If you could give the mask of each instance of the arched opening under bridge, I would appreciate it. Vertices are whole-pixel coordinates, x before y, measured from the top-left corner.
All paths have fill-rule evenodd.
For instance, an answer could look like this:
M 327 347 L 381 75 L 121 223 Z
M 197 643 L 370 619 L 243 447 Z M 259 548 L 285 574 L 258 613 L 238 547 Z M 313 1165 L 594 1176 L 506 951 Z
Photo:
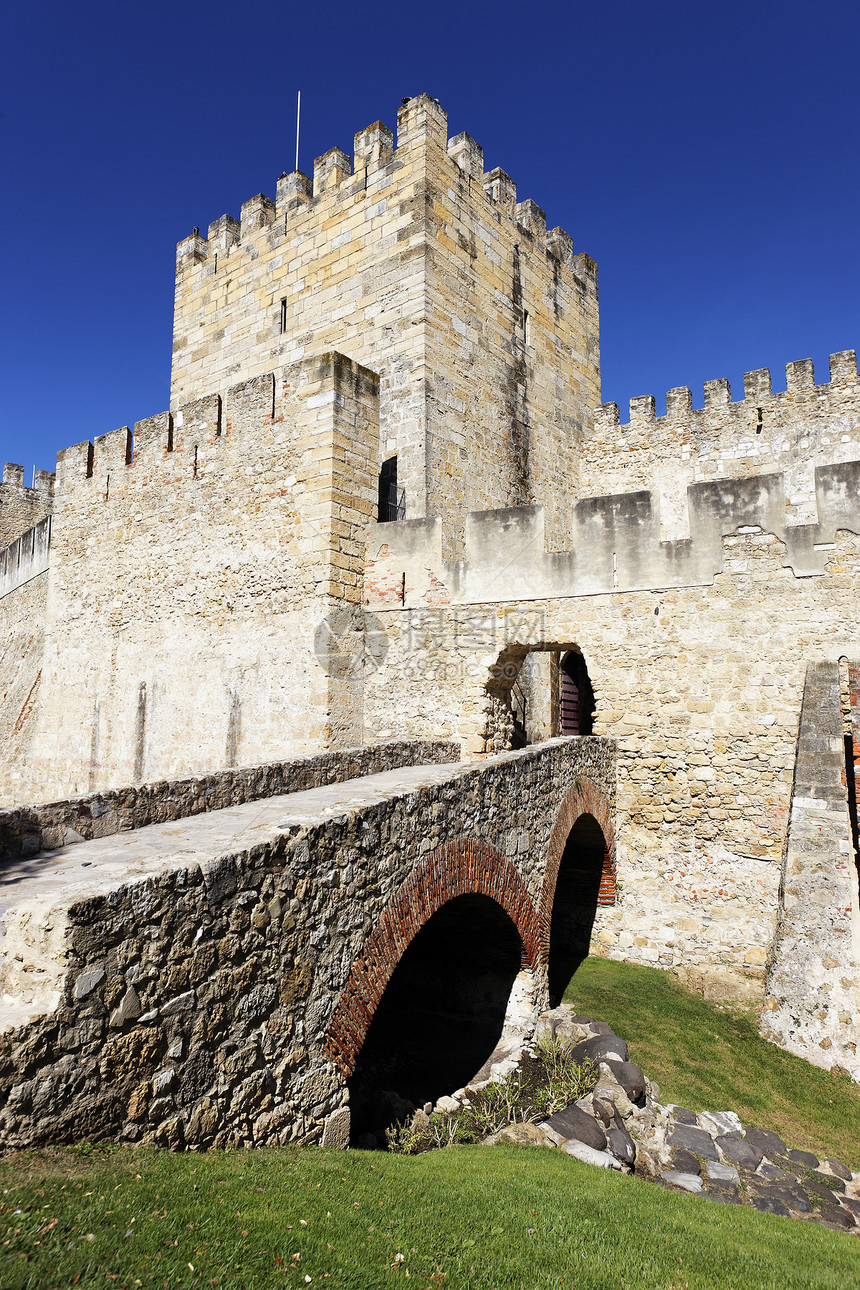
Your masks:
M 600 898 L 606 852 L 606 841 L 598 821 L 590 814 L 579 815 L 567 838 L 558 871 L 552 907 L 549 936 L 548 983 L 551 1006 L 557 1006 L 575 972 L 588 955 Z
M 457 1089 L 474 1077 L 495 1048 L 502 1034 L 511 993 L 522 966 L 523 944 L 516 926 L 504 909 L 491 897 L 476 891 L 446 901 L 421 927 L 403 953 L 377 1005 L 349 1079 L 352 1141 L 354 1145 L 385 1145 L 385 1129 L 423 1105 Z

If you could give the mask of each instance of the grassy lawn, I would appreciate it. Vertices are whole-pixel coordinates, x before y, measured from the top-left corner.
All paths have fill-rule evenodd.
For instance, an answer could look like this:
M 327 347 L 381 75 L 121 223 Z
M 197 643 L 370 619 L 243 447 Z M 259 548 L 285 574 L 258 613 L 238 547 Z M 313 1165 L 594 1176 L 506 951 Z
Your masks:
M 835 1231 L 664 1191 L 631 1178 L 596 1170 L 549 1150 L 505 1146 L 452 1148 L 416 1157 L 292 1149 L 179 1155 L 135 1148 L 102 1151 L 26 1153 L 0 1162 L 0 1288 L 17 1287 L 303 1287 L 325 1285 L 360 1290 L 397 1286 L 516 1290 L 548 1286 L 626 1288 L 751 1287 L 855 1287 L 860 1279 L 860 1241 Z
M 564 996 L 579 1012 L 607 1022 L 630 1044 L 632 1060 L 660 1085 L 662 1099 L 696 1110 L 736 1110 L 744 1123 L 778 1132 L 790 1147 L 809 1149 L 820 1155 L 834 1155 L 855 1171 L 860 1169 L 860 1088 L 848 1078 L 820 1070 L 760 1038 L 753 1014 L 720 1008 L 685 990 L 668 972 L 591 957 L 576 973 Z
M 293 1149 L 173 1154 L 144 1148 L 82 1148 L 20 1153 L 0 1161 L 0 1290 L 84 1287 L 242 1288 L 326 1286 L 365 1290 L 401 1285 L 419 1290 L 535 1290 L 542 1286 L 659 1290 L 855 1288 L 860 1282 L 860 1239 L 818 1226 L 690 1197 L 584 1165 L 554 1151 L 505 1146 L 452 1148 L 415 1157 Z M 855 1167 L 860 1161 L 860 1094 L 848 1081 L 817 1070 L 760 1040 L 752 1018 L 703 1003 L 663 972 L 593 959 L 577 973 L 566 996 L 581 1011 L 607 1021 L 631 1043 L 632 1055 L 661 1086 L 663 1097 L 699 1109 L 735 1109 L 744 1120 L 777 1130 L 792 1144 L 839 1156 Z

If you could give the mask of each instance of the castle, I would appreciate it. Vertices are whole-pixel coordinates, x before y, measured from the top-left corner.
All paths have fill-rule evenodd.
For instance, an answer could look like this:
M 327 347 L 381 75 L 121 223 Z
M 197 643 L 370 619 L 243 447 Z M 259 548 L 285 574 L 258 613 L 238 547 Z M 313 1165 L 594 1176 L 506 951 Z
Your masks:
M 597 267 L 500 168 L 485 171 L 482 149 L 467 133 L 448 139 L 444 109 L 424 94 L 400 107 L 396 136 L 379 122 L 356 134 L 352 159 L 336 147 L 316 160 L 313 175 L 281 175 L 274 200 L 261 194 L 178 243 L 170 410 L 60 452 L 55 480 L 43 472 L 25 489 L 20 467 L 6 466 L 0 491 L 0 740 L 0 802 L 8 808 L 401 739 L 454 741 L 467 761 L 567 734 L 599 735 L 617 745 L 617 896 L 596 918 L 593 951 L 677 970 L 711 997 L 739 998 L 762 1007 L 763 1033 L 814 1061 L 860 1076 L 858 843 L 854 764 L 860 760 L 860 382 L 853 350 L 831 356 L 830 380 L 817 385 L 810 360 L 788 364 L 785 391 L 773 391 L 768 371 L 749 372 L 736 402 L 725 379 L 707 382 L 701 409 L 686 388 L 669 391 L 665 417 L 650 396 L 631 400 L 629 421 L 600 399 Z

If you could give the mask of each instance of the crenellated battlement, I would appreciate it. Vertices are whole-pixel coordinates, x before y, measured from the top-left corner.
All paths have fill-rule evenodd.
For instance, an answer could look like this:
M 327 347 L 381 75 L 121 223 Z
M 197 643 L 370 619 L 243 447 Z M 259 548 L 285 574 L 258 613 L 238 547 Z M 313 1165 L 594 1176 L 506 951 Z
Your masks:
M 374 501 L 378 431 L 378 377 L 340 354 L 328 354 L 234 384 L 222 395 L 210 395 L 70 447 L 58 453 L 57 474 L 61 545 L 73 527 L 83 524 L 74 541 L 103 525 L 150 523 L 180 525 L 190 513 L 218 529 L 229 523 L 237 505 L 270 517 L 268 521 L 301 538 L 302 562 L 312 583 L 334 589 L 354 561 L 342 559 L 356 524 L 369 521 Z M 342 534 L 333 538 L 323 520 L 332 506 Z
M 32 486 L 27 486 L 24 481 L 25 475 L 24 466 L 16 463 L 6 463 L 3 468 L 2 479 L 0 483 L 0 550 L 8 547 L 51 513 L 53 508 L 55 475 L 52 471 L 34 470 Z
M 815 468 L 816 522 L 796 525 L 786 522 L 787 479 L 782 473 L 693 484 L 687 488 L 687 537 L 668 541 L 661 538 L 659 497 L 650 490 L 580 499 L 572 506 L 572 546 L 561 552 L 548 549 L 543 506 L 470 513 L 465 524 L 465 551 L 462 560 L 443 559 L 441 518 L 374 525 L 369 532 L 364 601 L 367 609 L 401 608 L 561 599 L 578 596 L 711 585 L 726 567 L 726 542 L 782 543 L 781 564 L 799 578 L 825 574 L 840 530 L 860 535 L 860 463 L 859 459 Z
M 770 369 L 760 369 L 744 373 L 744 394 L 742 400 L 732 401 L 730 381 L 725 378 L 706 381 L 703 388 L 704 402 L 702 409 L 694 409 L 691 388 L 678 386 L 666 394 L 667 411 L 665 416 L 657 417 L 655 396 L 651 394 L 630 398 L 628 421 L 621 423 L 619 405 L 614 402 L 603 403 L 595 411 L 595 426 L 603 429 L 635 427 L 645 422 L 687 421 L 691 415 L 716 412 L 721 416 L 749 417 L 751 407 L 757 413 L 760 404 L 763 410 L 793 406 L 799 398 L 808 399 L 811 394 L 820 399 L 826 397 L 831 389 L 860 394 L 856 351 L 848 350 L 829 355 L 830 380 L 819 385 L 815 384 L 813 360 L 807 359 L 791 362 L 786 365 L 786 391 L 773 391 Z
M 813 363 L 809 358 L 786 365 L 786 389 L 775 392 L 769 369 L 751 370 L 744 375 L 743 397 L 734 401 L 728 379 L 705 381 L 703 407 L 695 408 L 689 387 L 674 388 L 666 394 L 666 414 L 657 417 L 653 395 L 631 398 L 628 421 L 622 423 L 616 403 L 606 403 L 595 410 L 593 431 L 587 436 L 581 461 L 580 494 L 656 488 L 660 494 L 663 537 L 677 537 L 684 529 L 686 488 L 692 483 L 729 477 L 738 478 L 781 471 L 787 475 L 787 518 L 796 523 L 812 522 L 815 511 L 814 468 L 824 462 L 850 461 L 860 457 L 860 383 L 854 349 L 830 355 L 830 380 L 816 385 Z
M 537 242 L 557 260 L 573 265 L 573 239 L 560 227 L 547 232 L 545 212 L 531 199 L 517 202 L 515 181 L 500 168 L 484 172 L 483 148 L 466 132 L 446 138 L 447 114 L 431 96 L 423 94 L 407 101 L 398 112 L 396 143 L 394 131 L 378 120 L 354 135 L 352 156 L 336 145 L 315 159 L 312 177 L 299 170 L 279 176 L 275 200 L 261 193 L 242 204 L 240 220 L 226 213 L 210 224 L 205 238 L 197 229 L 177 243 L 177 270 L 227 255 L 234 247 L 252 243 L 260 231 L 280 222 L 271 235 L 287 236 L 289 217 L 323 199 L 349 202 L 367 194 L 371 176 L 375 176 L 375 186 L 388 183 L 417 145 L 436 146 L 485 196 L 487 203 L 516 222 L 521 232 Z M 593 278 L 594 263 L 586 256 L 578 269 Z

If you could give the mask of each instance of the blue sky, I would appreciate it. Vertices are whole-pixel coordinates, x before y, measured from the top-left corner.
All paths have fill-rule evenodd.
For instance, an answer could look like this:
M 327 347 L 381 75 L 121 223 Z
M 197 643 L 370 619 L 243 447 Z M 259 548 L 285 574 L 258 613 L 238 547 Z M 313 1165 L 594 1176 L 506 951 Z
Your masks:
M 654 392 L 660 409 L 667 388 L 689 384 L 699 407 L 704 380 L 728 375 L 739 398 L 743 371 L 768 366 L 783 389 L 785 362 L 811 356 L 823 382 L 830 351 L 858 347 L 860 289 L 857 64 L 860 6 L 846 2 L 607 3 L 535 5 L 465 1 L 455 6 L 261 3 L 63 3 L 29 0 L 4 17 L 0 134 L 5 200 L 5 300 L 0 316 L 0 461 L 52 469 L 57 449 L 163 410 L 168 402 L 175 241 L 261 191 L 273 195 L 278 174 L 293 167 L 296 90 L 303 91 L 301 168 L 311 173 L 314 157 L 336 144 L 351 153 L 353 133 L 378 118 L 394 127 L 400 98 L 428 91 L 447 108 L 450 134 L 466 129 L 482 144 L 487 168 L 500 165 L 515 178 L 520 199 L 533 197 L 600 265 L 603 396 L 623 405 L 631 396 Z

